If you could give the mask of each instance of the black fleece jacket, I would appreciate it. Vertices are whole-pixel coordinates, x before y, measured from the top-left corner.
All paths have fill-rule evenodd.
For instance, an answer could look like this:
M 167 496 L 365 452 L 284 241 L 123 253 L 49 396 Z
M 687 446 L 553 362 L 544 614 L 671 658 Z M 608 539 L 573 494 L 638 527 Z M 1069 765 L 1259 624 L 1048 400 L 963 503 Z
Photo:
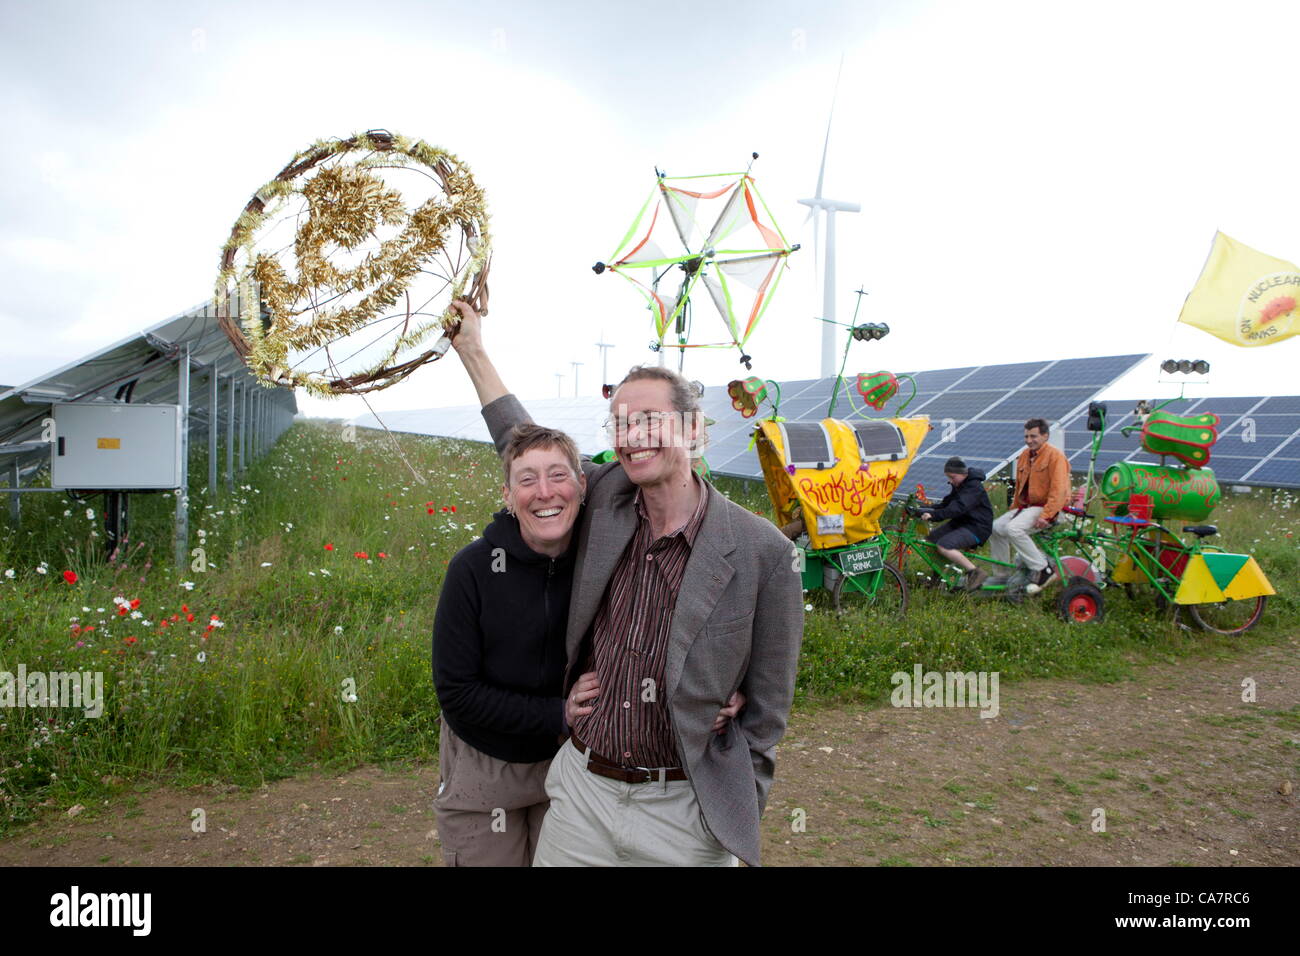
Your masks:
M 508 762 L 536 762 L 554 757 L 563 728 L 563 681 L 566 655 L 565 638 L 574 565 L 574 543 L 560 558 L 552 559 L 531 550 L 522 539 L 517 519 L 503 511 L 496 513 L 481 538 L 460 550 L 449 563 L 435 614 L 432 661 L 434 682 L 443 715 L 455 733 L 474 748 Z
M 968 528 L 983 543 L 991 535 L 993 519 L 991 503 L 982 483 L 986 476 L 981 469 L 970 467 L 966 479 L 958 486 L 950 490 L 937 507 L 923 506 L 920 510 L 929 512 L 935 521 L 949 521 L 949 529 Z

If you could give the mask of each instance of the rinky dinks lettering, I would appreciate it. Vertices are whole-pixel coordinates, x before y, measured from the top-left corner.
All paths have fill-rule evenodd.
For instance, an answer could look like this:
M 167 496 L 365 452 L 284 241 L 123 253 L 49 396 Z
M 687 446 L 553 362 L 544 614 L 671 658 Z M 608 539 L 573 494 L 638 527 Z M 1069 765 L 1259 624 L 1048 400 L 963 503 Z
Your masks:
M 799 478 L 799 486 L 803 496 L 823 510 L 835 505 L 844 512 L 856 516 L 861 515 L 863 511 L 889 499 L 900 483 L 902 477 L 896 473 L 874 475 L 864 471 L 857 471 L 849 481 L 843 472 L 831 473 L 825 478 L 805 476 Z

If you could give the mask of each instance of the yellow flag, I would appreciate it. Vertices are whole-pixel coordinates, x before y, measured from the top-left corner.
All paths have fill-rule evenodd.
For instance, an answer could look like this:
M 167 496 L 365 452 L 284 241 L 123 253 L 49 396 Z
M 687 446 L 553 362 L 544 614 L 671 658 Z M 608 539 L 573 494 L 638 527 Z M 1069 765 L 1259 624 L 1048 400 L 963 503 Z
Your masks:
M 1300 333 L 1300 270 L 1293 263 L 1265 255 L 1217 231 L 1211 253 L 1196 284 L 1186 300 L 1178 320 L 1207 332 L 1230 344 L 1245 347 L 1271 345 Z

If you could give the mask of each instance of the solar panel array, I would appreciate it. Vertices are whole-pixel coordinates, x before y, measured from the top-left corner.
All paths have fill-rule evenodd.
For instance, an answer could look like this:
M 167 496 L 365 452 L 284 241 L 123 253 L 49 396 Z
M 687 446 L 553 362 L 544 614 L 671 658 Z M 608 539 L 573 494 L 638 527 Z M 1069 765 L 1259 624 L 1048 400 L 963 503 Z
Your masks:
M 1163 410 L 1180 415 L 1219 414 L 1218 439 L 1212 447 L 1209 465 L 1222 485 L 1300 488 L 1300 396 L 1221 398 L 1190 397 L 1167 404 Z M 1107 430 L 1097 456 L 1096 469 L 1099 474 L 1118 461 L 1159 464 L 1159 457 L 1141 450 L 1138 430 L 1125 437 L 1121 429 L 1137 421 L 1133 413 L 1137 400 L 1107 400 Z M 1085 442 L 1083 447 L 1070 449 L 1071 468 L 1076 471 L 1087 471 L 1091 445 Z M 1083 417 L 1076 424 L 1083 428 Z
M 209 486 L 214 493 L 222 471 L 227 488 L 233 487 L 235 474 L 249 460 L 269 448 L 292 422 L 298 408 L 292 390 L 260 388 L 237 355 L 219 324 L 209 301 L 21 385 L 0 389 L 0 475 L 10 492 L 10 521 L 18 525 L 22 495 L 41 491 L 40 479 L 51 465 L 51 443 L 42 435 L 54 405 L 68 403 L 182 404 L 181 394 L 189 396 L 182 412 L 189 449 L 216 449 L 218 437 L 232 449 L 228 456 L 209 455 Z M 177 564 L 182 563 L 186 531 L 183 513 L 178 509 Z
M 1035 416 L 1057 423 L 1052 440 L 1063 444 L 1075 472 L 1086 472 L 1092 435 L 1086 431 L 1087 404 L 1148 356 L 1139 354 L 911 372 L 918 392 L 903 414 L 928 414 L 933 425 L 907 475 L 903 492 L 922 484 L 931 495 L 943 494 L 948 486 L 941 468 L 955 454 L 992 476 L 1006 476 L 1023 447 L 1023 423 Z M 1222 416 L 1219 442 L 1213 447 L 1211 465 L 1223 483 L 1300 488 L 1300 396 L 1261 398 L 1191 399 L 1168 406 L 1177 412 L 1214 411 Z M 757 454 L 749 446 L 756 419 L 743 419 L 733 406 L 724 386 L 706 387 L 700 405 L 713 421 L 706 457 L 715 474 L 762 480 Z M 587 455 L 610 447 L 599 425 L 608 417 L 608 404 L 596 397 L 530 400 L 524 403 L 535 421 L 567 431 Z M 490 438 L 476 404 L 450 408 L 384 412 L 380 417 L 391 430 L 488 442 Z M 817 422 L 826 417 L 834 379 L 809 379 L 781 384 L 780 415 L 789 422 Z M 1156 461 L 1140 451 L 1137 436 L 1124 437 L 1119 429 L 1133 420 L 1129 413 L 1137 401 L 1111 400 L 1107 434 L 1097 465 L 1099 472 L 1116 460 Z M 863 405 L 851 381 L 845 383 L 836 404 L 835 417 L 866 422 L 865 417 L 849 414 Z M 882 411 L 868 410 L 872 419 L 894 416 L 912 389 L 904 380 L 899 393 Z M 353 420 L 359 426 L 376 427 L 379 423 L 369 414 Z
M 933 425 L 906 477 L 906 491 L 921 483 L 931 493 L 942 493 L 947 486 L 941 468 L 952 454 L 991 475 L 1007 466 L 1023 446 L 1023 423 L 1036 416 L 1055 422 L 1077 421 L 1091 399 L 1148 357 L 1141 354 L 1125 355 L 910 372 L 917 385 L 916 397 L 907 405 L 904 415 L 928 415 Z M 706 414 L 718 422 L 710 430 L 709 464 L 715 473 L 737 477 L 762 479 L 756 452 L 748 447 L 754 420 L 742 420 L 723 387 L 707 388 L 702 401 Z M 790 421 L 826 418 L 835 378 L 791 382 L 781 386 L 780 415 Z M 852 409 L 863 407 L 851 378 L 843 387 L 836 402 L 835 417 L 852 419 Z M 871 417 L 893 417 L 911 394 L 911 385 L 901 380 L 899 392 L 881 411 L 867 409 Z
M 463 439 L 490 443 L 491 437 L 480 411 L 479 404 L 441 408 L 381 412 L 378 417 L 369 413 L 354 418 L 351 423 L 359 427 L 375 428 L 387 426 L 391 431 Z M 611 446 L 602 424 L 609 416 L 608 402 L 598 397 L 574 397 L 531 400 L 524 403 L 530 415 L 537 423 L 566 432 L 575 442 L 581 454 L 593 455 Z

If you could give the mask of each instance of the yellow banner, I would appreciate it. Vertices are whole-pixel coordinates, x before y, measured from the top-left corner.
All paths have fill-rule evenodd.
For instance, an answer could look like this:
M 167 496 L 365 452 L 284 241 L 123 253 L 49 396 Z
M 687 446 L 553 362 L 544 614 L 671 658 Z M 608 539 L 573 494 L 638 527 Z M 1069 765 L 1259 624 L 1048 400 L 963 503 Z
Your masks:
M 1265 255 L 1217 231 L 1210 255 L 1195 286 L 1189 294 L 1178 320 L 1207 332 L 1228 343 L 1242 347 L 1270 345 L 1300 333 L 1300 311 L 1296 308 L 1300 297 L 1300 268 L 1289 262 Z

